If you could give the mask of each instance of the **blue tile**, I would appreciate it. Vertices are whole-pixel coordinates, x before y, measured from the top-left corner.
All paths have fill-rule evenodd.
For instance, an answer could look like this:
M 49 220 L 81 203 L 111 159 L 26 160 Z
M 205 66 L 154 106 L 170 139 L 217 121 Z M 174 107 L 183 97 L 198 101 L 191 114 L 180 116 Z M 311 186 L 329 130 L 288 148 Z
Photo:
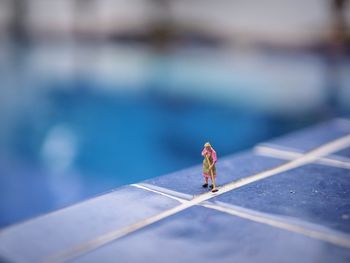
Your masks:
M 310 164 L 296 169 L 291 170 L 257 182 L 242 187 L 214 198 L 213 201 L 219 201 L 251 209 L 269 213 L 293 217 L 314 223 L 319 224 L 332 229 L 350 233 L 350 170 L 324 166 L 314 164 Z
M 201 207 L 193 207 L 177 214 L 118 240 L 91 252 L 81 256 L 72 261 L 76 263 L 103 262 L 126 262 L 130 263 L 137 262 L 166 262 L 170 263 L 177 262 L 197 262 L 204 263 L 221 262 L 225 263 L 240 262 L 289 262 L 293 263 L 298 262 L 350 262 L 350 250 L 335 246 L 328 243 L 266 225 L 250 221 L 213 210 Z
M 78 204 L 18 225 L 13 226 L 5 229 L 0 232 L 0 257 L 6 258 L 14 262 L 38 262 L 50 255 L 55 254 L 76 245 L 113 230 L 116 230 L 171 208 L 179 204 L 178 202 L 172 199 L 153 193 L 132 187 L 123 187 L 123 188 Z
M 280 165 L 286 162 L 285 160 L 281 160 L 268 157 L 260 156 L 256 155 L 251 152 L 244 152 L 244 153 L 224 158 L 218 160 L 217 169 L 217 178 L 216 183 L 220 186 L 242 178 Z M 145 181 L 146 183 L 192 195 L 196 195 L 209 191 L 201 187 L 203 183 L 202 166 L 200 165 L 194 167 L 176 172 L 171 174 L 150 179 Z
M 300 151 L 308 151 L 343 136 L 350 134 L 350 120 L 344 119 L 337 119 L 324 123 L 286 135 L 261 144 L 261 145 L 274 146 Z
M 343 161 L 349 162 L 350 164 L 350 148 L 347 148 L 340 151 L 336 152 L 331 156 L 334 158 L 339 159 Z

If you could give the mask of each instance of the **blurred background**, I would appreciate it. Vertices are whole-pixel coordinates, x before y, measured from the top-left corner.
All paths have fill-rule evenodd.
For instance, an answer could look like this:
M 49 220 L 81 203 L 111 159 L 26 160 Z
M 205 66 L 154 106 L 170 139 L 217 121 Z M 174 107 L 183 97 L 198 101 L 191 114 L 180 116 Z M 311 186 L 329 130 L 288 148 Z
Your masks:
M 334 117 L 350 115 L 350 48 L 349 41 L 350 1 L 342 0 L 130 0 L 0 0 L 0 228 L 74 203 L 120 186 L 178 170 L 201 162 L 201 152 L 204 142 L 210 141 L 218 153 L 219 158 L 251 147 L 258 142 Z M 199 173 L 198 184 L 202 180 Z

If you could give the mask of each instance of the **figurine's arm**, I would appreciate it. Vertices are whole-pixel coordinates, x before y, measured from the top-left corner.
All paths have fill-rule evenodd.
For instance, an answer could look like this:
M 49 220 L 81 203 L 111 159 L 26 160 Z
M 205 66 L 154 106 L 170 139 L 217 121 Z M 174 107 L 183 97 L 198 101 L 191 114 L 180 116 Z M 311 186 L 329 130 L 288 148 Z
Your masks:
M 206 153 L 206 149 L 203 149 L 201 155 L 204 156 L 205 156 Z
M 214 165 L 217 161 L 217 155 L 215 151 L 216 150 L 212 150 L 212 154 L 213 162 Z
M 210 166 L 209 169 L 212 169 L 216 163 L 217 161 L 217 156 L 215 150 L 212 150 L 211 157 L 212 155 L 213 162 Z

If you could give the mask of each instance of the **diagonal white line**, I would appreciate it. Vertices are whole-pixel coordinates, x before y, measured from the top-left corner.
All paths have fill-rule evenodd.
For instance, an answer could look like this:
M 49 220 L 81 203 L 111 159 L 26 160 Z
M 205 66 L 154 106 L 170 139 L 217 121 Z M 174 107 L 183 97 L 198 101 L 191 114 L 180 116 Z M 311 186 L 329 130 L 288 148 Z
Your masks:
M 145 190 L 162 195 L 175 200 L 181 203 L 182 203 L 188 202 L 188 200 L 183 199 L 170 194 L 165 192 L 165 191 L 156 190 L 146 186 L 142 184 L 132 184 L 131 186 Z
M 350 236 L 341 232 L 337 231 L 315 224 L 299 220 L 292 219 L 284 216 L 277 216 L 233 205 L 222 202 L 217 202 L 213 203 L 209 201 L 206 201 L 197 205 L 212 209 L 249 220 L 285 230 L 323 241 L 339 246 L 350 248 Z M 178 198 L 168 194 L 164 195 L 164 192 L 173 191 L 169 189 L 162 188 L 155 192 L 152 188 L 146 187 L 141 187 L 139 188 L 172 198 L 178 201 Z M 188 200 L 180 199 L 184 202 L 188 202 Z M 181 194 L 183 193 L 176 192 L 176 194 Z M 132 185 L 137 187 L 139 185 Z
M 303 153 L 298 152 L 290 150 L 285 150 L 274 148 L 267 146 L 257 146 L 255 147 L 254 148 L 254 152 L 259 155 L 271 157 L 286 160 L 293 160 L 302 156 L 303 156 Z M 336 159 L 330 157 L 326 158 L 322 157 L 315 160 L 315 163 L 339 168 L 350 169 L 350 162 L 348 162 Z
M 202 204 L 202 206 L 246 219 L 256 222 L 268 225 L 285 230 L 296 233 L 312 238 L 324 241 L 332 244 L 350 249 L 350 236 L 342 233 L 338 231 L 331 230 L 314 224 L 299 221 L 299 225 L 297 222 L 288 222 L 281 217 L 273 216 L 263 213 L 252 210 L 234 206 L 228 204 L 222 203 L 220 205 L 207 202 Z
M 166 188 L 159 186 L 147 183 L 139 183 L 135 185 L 140 185 L 151 190 L 153 190 L 161 192 L 169 195 L 175 197 L 182 199 L 184 201 L 188 201 L 194 198 L 194 195 L 192 195 L 180 192 Z
M 225 185 L 219 188 L 219 192 L 213 193 L 209 192 L 198 196 L 187 202 L 153 216 L 131 225 L 105 234 L 69 249 L 56 254 L 44 259 L 43 262 L 63 262 L 98 248 L 110 242 L 120 238 L 159 221 L 193 206 L 201 203 L 214 197 L 225 193 L 246 185 L 272 176 L 304 165 L 312 162 L 323 156 L 328 155 L 336 151 L 346 148 L 350 146 L 350 135 L 347 135 L 323 145 L 311 151 L 296 159 L 271 169 L 242 179 Z

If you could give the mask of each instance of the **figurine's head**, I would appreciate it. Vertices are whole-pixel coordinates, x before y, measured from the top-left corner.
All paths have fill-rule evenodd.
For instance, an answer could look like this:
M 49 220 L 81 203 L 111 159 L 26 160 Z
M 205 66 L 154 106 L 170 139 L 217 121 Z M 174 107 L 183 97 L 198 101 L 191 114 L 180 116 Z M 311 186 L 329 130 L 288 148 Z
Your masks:
M 211 150 L 211 144 L 208 142 L 206 142 L 204 146 L 207 150 Z

